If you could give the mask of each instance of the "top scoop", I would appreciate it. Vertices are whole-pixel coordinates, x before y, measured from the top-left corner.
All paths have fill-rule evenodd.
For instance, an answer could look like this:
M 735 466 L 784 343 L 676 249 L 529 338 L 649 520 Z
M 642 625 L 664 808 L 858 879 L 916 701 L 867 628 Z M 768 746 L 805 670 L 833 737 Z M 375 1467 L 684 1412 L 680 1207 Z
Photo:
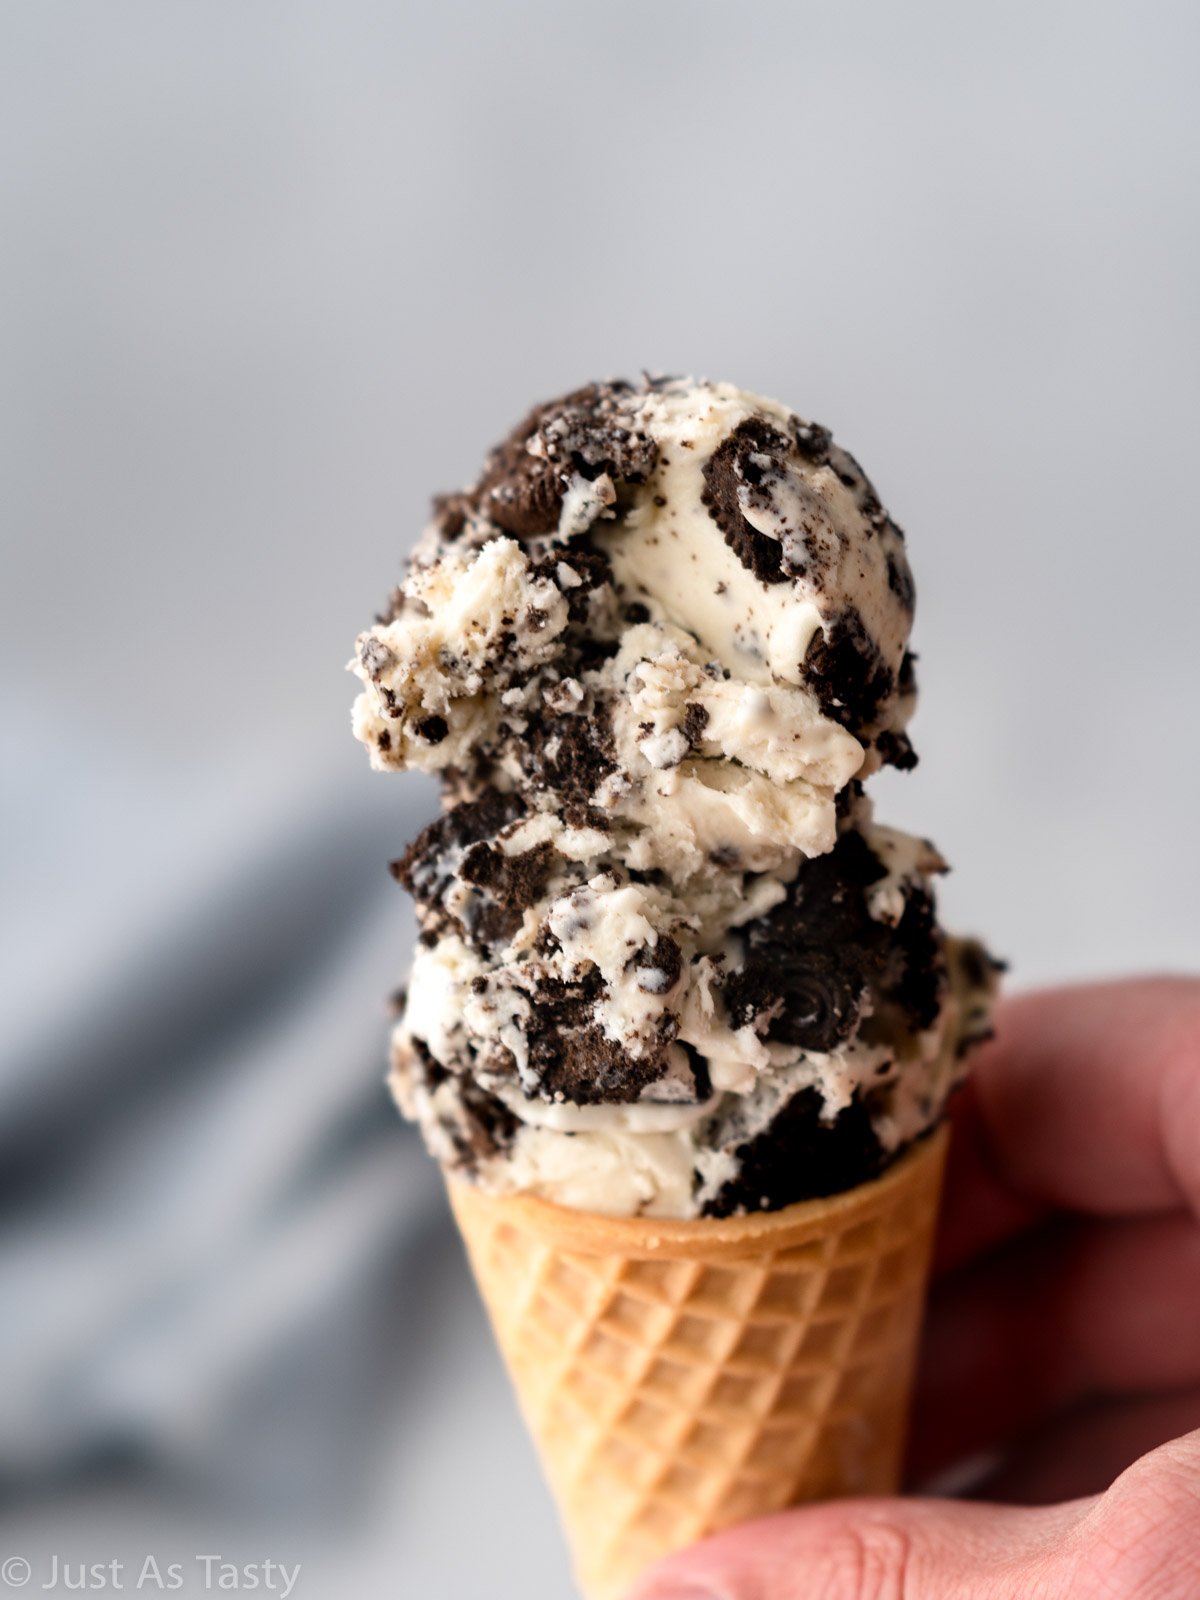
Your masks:
M 393 1088 L 443 1164 L 496 1191 L 523 1190 L 590 1211 L 684 1217 L 772 1209 L 872 1177 L 939 1118 L 968 1044 L 985 1032 L 992 968 L 977 946 L 949 941 L 937 926 L 928 878 L 944 866 L 930 844 L 874 824 L 861 781 L 882 765 L 914 765 L 906 727 L 916 699 L 908 637 L 915 595 L 903 539 L 859 466 L 822 428 L 728 384 L 649 379 L 589 386 L 533 411 L 489 457 L 474 488 L 435 501 L 435 516 L 384 616 L 357 640 L 354 728 L 377 767 L 439 772 L 447 810 L 393 867 L 416 900 L 422 935 L 394 1048 Z

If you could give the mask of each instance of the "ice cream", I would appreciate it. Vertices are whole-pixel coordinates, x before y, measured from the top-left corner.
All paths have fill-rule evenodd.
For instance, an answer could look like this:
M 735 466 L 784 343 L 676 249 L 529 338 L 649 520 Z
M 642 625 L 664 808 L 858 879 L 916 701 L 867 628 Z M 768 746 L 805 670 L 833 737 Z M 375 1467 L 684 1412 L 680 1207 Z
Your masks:
M 392 867 L 417 904 L 421 936 L 393 1046 L 392 1089 L 446 1170 L 496 1194 L 527 1193 L 587 1212 L 685 1219 L 774 1210 L 870 1180 L 938 1123 L 972 1044 L 986 1033 L 992 965 L 979 947 L 939 929 L 931 883 L 944 864 L 931 844 L 877 824 L 863 783 L 882 766 L 911 767 L 913 585 L 903 538 L 856 461 L 823 428 L 729 384 L 649 379 L 592 385 L 536 409 L 490 454 L 474 487 L 443 498 L 383 616 L 356 641 L 354 730 L 378 768 L 438 773 L 446 810 Z

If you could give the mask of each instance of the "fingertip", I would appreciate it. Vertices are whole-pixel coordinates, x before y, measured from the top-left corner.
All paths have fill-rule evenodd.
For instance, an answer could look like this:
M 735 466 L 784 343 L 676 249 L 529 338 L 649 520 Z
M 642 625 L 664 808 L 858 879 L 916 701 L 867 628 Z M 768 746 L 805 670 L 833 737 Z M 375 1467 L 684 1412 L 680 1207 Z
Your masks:
M 623 1600 L 789 1600 L 792 1590 L 786 1585 L 795 1568 L 796 1543 L 794 1530 L 798 1522 L 813 1523 L 827 1514 L 824 1505 L 794 1510 L 734 1526 L 668 1557 L 644 1573 Z
M 1160 976 L 1023 993 L 1005 1000 L 997 1014 L 997 1037 L 977 1056 L 972 1084 L 997 1172 L 1015 1193 L 1036 1198 L 1047 1205 L 1109 1216 L 1185 1205 L 1191 1178 L 1200 1192 L 1200 1153 L 1184 1103 L 1200 1034 L 1200 980 Z M 1181 1124 L 1189 1130 L 1182 1149 L 1166 1149 Z
M 639 1577 L 622 1600 L 763 1600 L 762 1591 L 749 1589 L 745 1585 L 748 1528 L 760 1526 L 752 1522 L 711 1537 L 661 1560 Z
M 1151 978 L 1026 993 L 1005 999 L 997 1013 L 997 1036 L 977 1051 L 969 1077 L 950 1103 L 949 1116 L 953 1129 L 934 1264 L 934 1275 L 944 1274 L 1060 1209 L 1107 1217 L 1188 1207 L 1200 1211 L 1200 1144 L 1195 1137 L 1200 1100 L 1200 1076 L 1194 1072 L 1195 1050 L 1200 1041 L 1200 980 L 1185 978 Z
M 726 1530 L 664 1561 L 644 1575 L 623 1600 L 862 1600 L 866 1594 L 892 1593 L 884 1584 L 907 1570 L 921 1513 L 912 1514 L 912 1502 L 864 1497 L 803 1506 Z

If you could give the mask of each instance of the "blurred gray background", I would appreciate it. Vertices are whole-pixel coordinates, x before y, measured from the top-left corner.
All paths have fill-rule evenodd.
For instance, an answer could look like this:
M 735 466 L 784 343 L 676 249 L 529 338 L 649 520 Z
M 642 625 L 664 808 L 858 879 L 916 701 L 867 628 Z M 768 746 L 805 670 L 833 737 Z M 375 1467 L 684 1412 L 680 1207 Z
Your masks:
M 0 11 L 0 468 L 5 1021 L 0 1096 L 0 1556 L 23 1555 L 43 1583 L 51 1560 L 182 1563 L 186 1592 L 205 1592 L 196 1554 L 302 1564 L 298 1595 L 550 1597 L 567 1593 L 566 1562 L 441 1209 L 437 1180 L 381 1092 L 386 994 L 403 976 L 412 925 L 383 868 L 431 805 L 423 785 L 370 774 L 348 731 L 351 641 L 394 581 L 432 490 L 457 485 L 528 403 L 597 376 L 661 369 L 731 378 L 828 423 L 859 456 L 908 534 L 919 581 L 920 770 L 878 784 L 882 817 L 932 835 L 957 867 L 943 894 L 948 920 L 986 931 L 1020 983 L 1197 963 L 1198 537 L 1192 464 L 1200 431 L 1200 112 L 1194 82 L 1200 19 L 1190 4 L 719 4 L 696 0 L 576 4 L 10 0 Z

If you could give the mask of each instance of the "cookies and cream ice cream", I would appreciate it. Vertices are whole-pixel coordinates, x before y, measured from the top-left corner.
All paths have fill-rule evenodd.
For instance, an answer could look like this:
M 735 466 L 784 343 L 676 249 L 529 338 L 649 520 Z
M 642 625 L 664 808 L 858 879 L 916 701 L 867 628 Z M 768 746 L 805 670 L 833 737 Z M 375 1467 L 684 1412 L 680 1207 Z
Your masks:
M 977 945 L 948 939 L 936 922 L 931 881 L 944 866 L 931 844 L 877 824 L 862 784 L 881 766 L 916 762 L 906 729 L 916 697 L 909 637 L 915 595 L 903 538 L 856 461 L 819 426 L 727 384 L 653 379 L 592 385 L 536 409 L 490 454 L 474 487 L 443 498 L 383 616 L 357 640 L 354 727 L 377 768 L 437 772 L 446 809 L 392 868 L 416 902 L 422 932 L 393 1046 L 393 1090 L 443 1166 L 497 1192 L 525 1191 L 592 1212 L 686 1217 L 779 1207 L 869 1179 L 938 1121 L 971 1044 L 986 1032 L 992 966 Z

